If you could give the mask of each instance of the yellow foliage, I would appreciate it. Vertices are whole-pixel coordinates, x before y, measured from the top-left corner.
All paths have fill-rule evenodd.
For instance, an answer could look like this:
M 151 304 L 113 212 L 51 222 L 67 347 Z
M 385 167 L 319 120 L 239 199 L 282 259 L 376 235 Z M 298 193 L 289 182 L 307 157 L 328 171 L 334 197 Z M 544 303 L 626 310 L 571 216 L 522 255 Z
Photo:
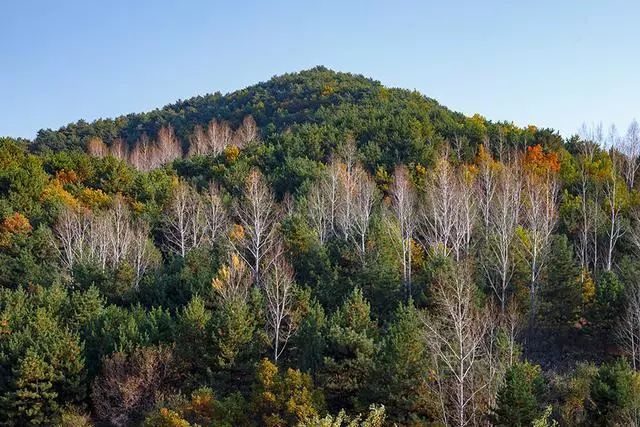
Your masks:
M 595 284 L 588 270 L 582 270 L 582 301 L 584 305 L 591 304 L 595 299 L 596 289 Z
M 237 146 L 231 145 L 225 148 L 224 152 L 225 158 L 228 163 L 232 163 L 235 162 L 238 157 L 240 153 L 240 149 Z
M 104 193 L 101 189 L 84 188 L 78 197 L 82 204 L 90 208 L 104 208 L 108 206 L 111 202 L 110 196 Z
M 212 279 L 212 286 L 216 291 L 221 292 L 225 289 L 225 284 L 228 280 L 230 275 L 230 271 L 228 265 L 223 265 L 218 271 L 217 276 Z
M 148 427 L 190 427 L 191 425 L 188 421 L 184 420 L 177 412 L 164 407 L 158 411 L 158 413 L 150 417 L 145 421 L 144 425 Z
M 322 96 L 328 96 L 334 93 L 335 89 L 329 84 L 325 84 L 321 92 Z
M 240 224 L 234 224 L 231 229 L 229 233 L 229 238 L 233 241 L 238 241 L 243 239 L 245 234 L 244 229 Z
M 41 197 L 43 201 L 50 201 L 62 203 L 66 206 L 73 208 L 78 208 L 78 201 L 68 192 L 64 189 L 62 183 L 57 179 L 53 179 L 44 189 Z
M 185 413 L 194 414 L 197 418 L 206 419 L 213 419 L 215 415 L 215 397 L 211 391 L 206 389 L 204 390 L 200 389 L 193 392 L 191 400 L 187 405 L 185 409 Z
M 411 246 L 412 266 L 414 269 L 418 269 L 424 264 L 425 260 L 425 253 L 421 245 L 419 245 L 416 241 L 412 239 L 411 242 Z
M 492 170 L 499 170 L 501 166 L 499 162 L 495 161 L 492 156 L 490 151 L 485 148 L 484 144 L 480 144 L 478 148 L 478 153 L 475 160 L 475 164 L 479 167 L 484 166 Z
M 133 201 L 131 204 L 131 208 L 133 212 L 138 213 L 138 214 L 144 212 L 145 207 L 144 203 L 143 203 L 139 201 Z

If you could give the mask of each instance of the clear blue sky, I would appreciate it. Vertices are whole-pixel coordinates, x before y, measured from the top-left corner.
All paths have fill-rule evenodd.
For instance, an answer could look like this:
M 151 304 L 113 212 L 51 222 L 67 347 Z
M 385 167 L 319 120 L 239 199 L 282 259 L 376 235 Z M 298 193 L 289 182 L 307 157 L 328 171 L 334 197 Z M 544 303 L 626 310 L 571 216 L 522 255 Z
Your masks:
M 57 128 L 72 121 L 144 111 L 201 93 L 232 91 L 282 73 L 323 65 L 336 70 L 365 74 L 391 86 L 416 89 L 455 110 L 468 114 L 480 113 L 490 119 L 553 127 L 567 135 L 575 132 L 582 122 L 613 122 L 624 127 L 634 117 L 640 118 L 640 2 L 635 0 L 477 1 L 224 1 L 58 1 L 2 0 L 0 7 L 0 135 L 34 137 L 39 128 Z

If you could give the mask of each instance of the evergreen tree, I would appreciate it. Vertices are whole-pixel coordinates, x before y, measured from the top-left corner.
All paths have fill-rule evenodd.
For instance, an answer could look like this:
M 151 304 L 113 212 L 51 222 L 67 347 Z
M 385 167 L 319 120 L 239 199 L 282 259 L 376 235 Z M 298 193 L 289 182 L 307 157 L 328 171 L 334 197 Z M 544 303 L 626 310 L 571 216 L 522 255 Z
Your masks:
M 370 316 L 370 305 L 365 299 L 360 289 L 356 288 L 339 309 L 332 315 L 328 325 L 327 338 L 327 355 L 324 360 L 324 365 L 320 376 L 326 396 L 329 407 L 336 410 L 343 408 L 350 410 L 358 407 L 358 397 L 365 387 L 373 366 L 373 359 L 375 348 L 376 325 Z
M 432 379 L 431 361 L 424 340 L 423 325 L 418 311 L 410 299 L 409 304 L 399 306 L 396 311 L 394 320 L 385 333 L 376 355 L 375 362 L 369 387 L 365 395 L 369 402 L 383 404 L 387 409 L 387 417 L 391 422 L 395 422 L 405 425 L 425 425 L 434 420 L 436 401 L 430 390 L 430 383 Z
M 626 361 L 620 359 L 612 363 L 602 365 L 590 385 L 588 402 L 586 408 L 587 415 L 586 420 L 590 425 L 607 426 L 620 426 L 633 425 L 637 412 L 640 408 L 640 379 L 637 373 L 632 370 Z
M 508 369 L 505 375 L 504 383 L 498 391 L 496 402 L 491 418 L 493 425 L 507 427 L 522 427 L 529 426 L 543 414 L 543 408 L 540 401 L 544 390 L 544 385 L 539 366 L 524 362 L 515 364 Z
M 53 387 L 56 380 L 56 373 L 53 367 L 36 354 L 29 351 L 14 370 L 14 390 L 2 397 L 4 420 L 12 425 L 52 425 L 57 421 L 59 414 L 58 394 Z

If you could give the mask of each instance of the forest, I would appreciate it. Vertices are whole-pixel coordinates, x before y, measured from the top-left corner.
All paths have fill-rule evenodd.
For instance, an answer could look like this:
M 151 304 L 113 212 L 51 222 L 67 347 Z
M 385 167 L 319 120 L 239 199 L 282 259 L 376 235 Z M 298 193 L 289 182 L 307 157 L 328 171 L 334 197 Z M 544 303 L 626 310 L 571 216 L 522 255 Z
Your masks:
M 518 126 L 454 112 L 418 92 L 389 87 L 363 76 L 317 68 L 283 75 L 229 94 L 216 93 L 183 100 L 150 112 L 69 124 L 57 130 L 42 129 L 34 140 L 0 137 L 0 424 L 12 426 L 310 426 L 640 426 L 640 165 L 640 127 L 635 120 L 624 129 L 588 123 L 568 139 L 552 129 Z

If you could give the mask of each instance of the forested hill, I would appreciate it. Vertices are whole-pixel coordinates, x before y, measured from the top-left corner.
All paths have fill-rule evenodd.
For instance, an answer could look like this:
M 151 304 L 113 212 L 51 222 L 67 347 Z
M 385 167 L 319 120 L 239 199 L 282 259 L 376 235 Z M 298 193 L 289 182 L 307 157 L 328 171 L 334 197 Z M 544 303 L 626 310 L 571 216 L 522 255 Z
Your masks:
M 145 135 L 154 140 L 163 126 L 171 126 L 186 153 L 197 125 L 205 127 L 213 120 L 227 122 L 234 128 L 239 127 L 245 117 L 253 117 L 264 140 L 304 139 L 308 145 L 291 149 L 300 149 L 311 158 L 324 157 L 337 143 L 351 137 L 368 152 L 367 165 L 379 164 L 388 165 L 409 160 L 422 161 L 433 155 L 433 150 L 446 141 L 454 143 L 456 148 L 468 159 L 473 157 L 478 144 L 488 141 L 499 141 L 507 146 L 541 144 L 556 147 L 562 142 L 558 134 L 548 129 L 539 130 L 534 127 L 522 129 L 505 122 L 493 123 L 478 115 L 470 117 L 454 112 L 418 92 L 385 87 L 376 81 L 359 75 L 331 71 L 324 66 L 275 77 L 267 81 L 224 95 L 217 93 L 190 98 L 147 113 L 131 114 L 113 119 L 100 119 L 90 123 L 81 120 L 54 131 L 40 130 L 33 144 L 35 150 L 80 148 L 85 149 L 89 139 L 98 138 L 108 145 L 119 139 L 133 145 Z
M 623 133 L 593 125 L 566 141 L 553 131 L 463 116 L 416 92 L 386 88 L 374 80 L 320 68 L 282 76 L 227 95 L 215 94 L 184 100 L 155 111 L 41 131 L 33 142 L 0 137 L 0 425 L 122 426 L 442 426 L 640 426 L 640 161 L 640 126 L 634 120 Z

